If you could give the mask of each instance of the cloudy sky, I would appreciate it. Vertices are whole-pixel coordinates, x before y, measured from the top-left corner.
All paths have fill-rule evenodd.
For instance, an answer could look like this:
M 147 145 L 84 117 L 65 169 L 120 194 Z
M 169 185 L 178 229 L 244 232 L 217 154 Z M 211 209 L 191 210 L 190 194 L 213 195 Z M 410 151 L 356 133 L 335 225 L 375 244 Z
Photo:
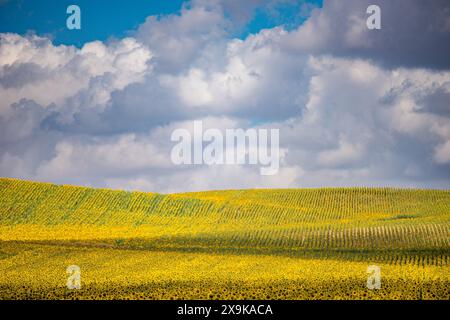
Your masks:
M 82 30 L 66 30 L 68 1 L 0 0 L 0 176 L 81 185 L 162 192 L 236 188 L 280 188 L 336 186 L 372 186 L 450 188 L 450 2 L 446 0 L 360 0 L 332 1 L 256 0 L 126 1 L 75 1 L 81 8 Z M 178 128 L 191 128 L 194 120 L 202 120 L 207 127 L 223 130 L 233 128 L 278 128 L 280 132 L 281 162 L 278 175 L 261 176 L 257 165 L 173 165 L 169 157 L 172 148 L 171 133 Z M 381 30 L 368 30 L 366 9 L 371 3 L 381 7 Z

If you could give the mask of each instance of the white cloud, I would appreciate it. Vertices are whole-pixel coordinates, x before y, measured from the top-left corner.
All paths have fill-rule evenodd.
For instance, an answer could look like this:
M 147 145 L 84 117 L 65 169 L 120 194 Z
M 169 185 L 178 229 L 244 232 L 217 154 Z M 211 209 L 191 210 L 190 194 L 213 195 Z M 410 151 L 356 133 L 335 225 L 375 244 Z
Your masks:
M 149 136 L 138 137 L 134 134 L 127 134 L 112 138 L 102 139 L 94 139 L 90 141 L 61 141 L 55 147 L 55 155 L 51 160 L 43 162 L 37 170 L 37 176 L 46 179 L 58 179 L 62 177 L 69 179 L 75 177 L 83 177 L 87 180 L 95 179 L 99 177 L 104 178 L 110 176 L 118 176 L 143 170 L 168 167 L 170 163 L 170 159 L 166 150 L 159 148 L 156 144 L 152 143 L 153 139 Z
M 289 150 L 286 160 L 287 165 L 298 164 L 306 171 L 298 183 L 305 186 L 335 185 L 380 185 L 381 180 L 384 184 L 407 185 L 423 185 L 421 179 L 426 178 L 440 180 L 436 175 L 440 170 L 433 165 L 433 157 L 437 163 L 446 163 L 447 145 L 443 145 L 449 138 L 450 119 L 446 116 L 434 113 L 423 102 L 423 97 L 429 96 L 439 88 L 445 88 L 450 78 L 450 73 L 416 69 L 400 69 L 393 71 L 385 70 L 368 61 L 327 57 L 310 58 L 309 64 L 311 71 L 308 99 L 305 112 L 300 116 L 278 124 L 281 129 L 282 145 Z M 404 171 L 405 167 L 414 168 L 414 175 L 411 170 Z
M 434 156 L 435 161 L 440 164 L 450 164 L 450 140 L 446 142 L 446 143 L 436 146 Z
M 151 69 L 148 63 L 152 56 L 149 50 L 133 38 L 126 38 L 107 45 L 99 41 L 87 43 L 80 49 L 63 45 L 55 46 L 48 39 L 36 36 L 25 37 L 15 34 L 0 34 L 0 77 L 2 78 L 0 110 L 0 114 L 8 114 L 10 105 L 24 99 L 32 100 L 43 107 L 54 106 L 58 109 L 63 108 L 70 109 L 66 113 L 71 115 L 80 108 L 86 108 L 103 107 L 110 102 L 111 95 L 114 91 L 123 89 L 130 84 L 143 81 L 145 76 Z
M 148 17 L 145 23 L 140 26 L 137 32 L 136 37 L 150 48 L 154 54 L 155 60 L 155 66 L 158 71 L 167 72 L 178 72 L 184 68 L 189 66 L 200 54 L 212 44 L 222 40 L 225 33 L 224 29 L 227 22 L 224 18 L 221 12 L 210 8 L 204 5 L 201 5 L 190 8 L 182 8 L 180 15 L 174 14 L 161 17 L 152 16 Z
M 8 173 L 8 176 L 16 177 L 27 177 L 27 170 L 25 167 L 24 160 L 20 157 L 11 154 L 7 152 L 0 158 L 0 171 L 4 174 Z
M 344 140 L 340 140 L 339 145 L 336 149 L 326 150 L 319 153 L 318 157 L 318 161 L 320 165 L 327 167 L 332 167 L 352 164 L 356 162 L 362 158 L 365 151 L 359 144 L 352 144 Z
M 284 116 L 288 113 L 297 112 L 298 104 L 296 100 L 305 89 L 300 86 L 302 81 L 302 73 L 306 60 L 306 56 L 291 56 L 281 51 L 275 41 L 286 32 L 281 28 L 275 28 L 270 30 L 264 30 L 243 40 L 233 39 L 227 42 L 224 52 L 217 53 L 215 46 L 222 47 L 222 42 L 212 43 L 210 47 L 202 51 L 204 55 L 215 54 L 216 59 L 213 64 L 209 59 L 194 59 L 191 67 L 177 75 L 167 74 L 160 75 L 160 82 L 162 86 L 171 91 L 178 97 L 181 104 L 187 107 L 209 109 L 217 113 L 234 113 L 259 112 L 256 116 L 275 115 L 274 109 Z
M 348 0 L 344 1 L 324 0 L 322 8 L 313 10 L 311 17 L 301 26 L 280 39 L 281 46 L 298 53 L 329 54 L 340 57 L 369 59 L 389 68 L 408 67 L 424 67 L 436 69 L 450 69 L 450 45 L 448 39 L 450 35 L 448 16 L 450 4 L 447 0 L 436 0 L 425 4 L 420 0 Z M 381 30 L 369 30 L 366 26 L 366 19 L 370 16 L 365 12 L 369 5 L 378 5 L 381 9 Z

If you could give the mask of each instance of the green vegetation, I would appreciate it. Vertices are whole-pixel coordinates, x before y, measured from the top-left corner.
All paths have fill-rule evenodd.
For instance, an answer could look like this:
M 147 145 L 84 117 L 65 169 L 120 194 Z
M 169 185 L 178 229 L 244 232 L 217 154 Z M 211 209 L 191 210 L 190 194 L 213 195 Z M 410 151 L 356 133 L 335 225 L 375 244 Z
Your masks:
M 449 259 L 450 191 L 377 188 L 344 188 L 214 191 L 165 195 L 153 193 L 130 192 L 48 184 L 0 178 L 0 299 L 32 298 L 132 298 L 155 299 L 186 298 L 208 299 L 213 298 L 254 298 L 325 299 L 360 298 L 449 299 Z M 74 291 L 66 288 L 66 267 L 73 264 L 79 265 L 82 271 L 83 289 Z M 369 264 L 380 265 L 382 272 L 382 290 L 368 290 L 366 269 Z

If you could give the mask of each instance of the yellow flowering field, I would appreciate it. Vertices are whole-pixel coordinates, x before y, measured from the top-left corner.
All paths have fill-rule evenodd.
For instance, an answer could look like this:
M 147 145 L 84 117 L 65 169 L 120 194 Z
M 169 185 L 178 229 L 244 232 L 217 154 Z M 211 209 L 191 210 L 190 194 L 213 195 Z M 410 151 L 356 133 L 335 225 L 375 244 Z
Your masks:
M 349 188 L 241 190 L 215 191 L 167 195 L 153 193 L 131 192 L 49 184 L 2 178 L 0 182 L 0 299 L 444 299 L 449 300 L 450 269 L 449 262 L 450 191 L 376 188 Z M 67 268 L 74 265 L 80 268 L 81 288 L 69 289 Z M 376 265 L 381 272 L 381 287 L 367 288 L 369 266 Z

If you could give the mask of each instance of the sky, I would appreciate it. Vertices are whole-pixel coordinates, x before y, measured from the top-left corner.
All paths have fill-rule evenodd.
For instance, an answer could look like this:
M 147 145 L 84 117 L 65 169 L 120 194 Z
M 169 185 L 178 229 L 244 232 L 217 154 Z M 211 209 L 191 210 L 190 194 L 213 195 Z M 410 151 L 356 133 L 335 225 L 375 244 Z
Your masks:
M 446 0 L 349 0 L 345 1 L 255 0 L 128 1 L 110 0 L 62 1 L 0 0 L 0 176 L 68 184 L 159 192 L 178 192 L 218 189 L 359 186 L 450 188 L 450 2 Z M 228 129 L 280 129 L 280 167 L 277 175 L 263 176 L 255 165 L 176 165 L 171 160 L 171 135 L 178 127 L 192 130 L 194 120 L 202 120 L 205 127 L 224 131 Z M 81 30 L 68 30 L 66 7 L 75 3 L 81 8 Z M 370 30 L 366 25 L 368 5 L 377 4 L 381 10 L 381 29 Z
M 159 0 L 132 0 L 126 2 L 122 0 L 80 0 L 76 1 L 68 0 L 40 0 L 36 1 L 28 0 L 0 0 L 0 32 L 12 32 L 24 35 L 28 32 L 49 37 L 55 45 L 63 44 L 81 47 L 84 43 L 97 40 L 104 41 L 113 38 L 122 38 L 130 34 L 144 22 L 148 16 L 164 16 L 172 14 L 180 14 L 180 10 L 183 6 L 187 7 L 191 4 L 182 0 L 163 1 Z M 319 7 L 323 4 L 321 0 L 305 2 L 288 0 L 280 1 L 259 1 L 249 0 L 244 11 L 241 11 L 242 1 L 230 0 L 225 9 L 224 14 L 231 19 L 238 22 L 239 27 L 230 33 L 234 36 L 242 38 L 266 28 L 271 28 L 282 24 L 287 28 L 294 28 L 304 21 L 313 7 Z M 66 9 L 70 4 L 75 4 L 82 8 L 83 18 L 83 28 L 79 30 L 67 30 L 66 25 Z

